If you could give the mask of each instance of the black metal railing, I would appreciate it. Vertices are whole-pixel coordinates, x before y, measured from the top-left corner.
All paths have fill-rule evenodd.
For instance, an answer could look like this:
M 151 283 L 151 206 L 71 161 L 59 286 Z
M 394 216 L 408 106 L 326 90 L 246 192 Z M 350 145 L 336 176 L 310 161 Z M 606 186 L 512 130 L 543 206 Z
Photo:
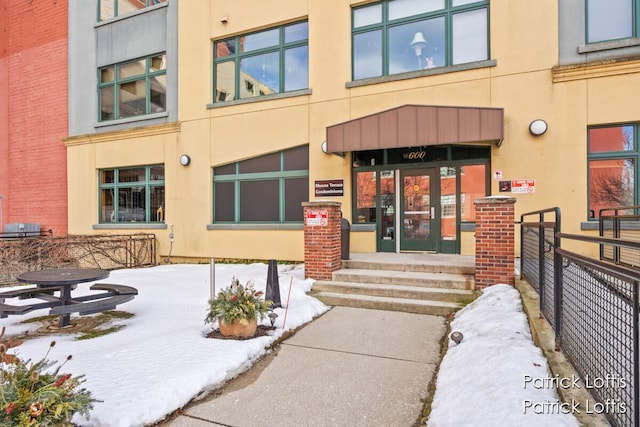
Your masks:
M 613 426 L 640 426 L 640 416 L 639 401 L 640 383 L 638 346 L 639 342 L 639 300 L 640 269 L 635 266 L 617 264 L 607 257 L 596 258 L 583 254 L 602 253 L 602 247 L 608 247 L 611 254 L 627 252 L 636 256 L 640 253 L 640 242 L 628 240 L 619 237 L 589 236 L 564 233 L 560 231 L 560 209 L 554 208 L 523 215 L 521 221 L 521 249 L 522 277 L 540 292 L 540 312 L 554 328 L 557 347 L 563 352 L 581 377 L 603 413 Z M 580 248 L 580 254 L 566 248 Z M 555 221 L 549 221 L 548 216 L 555 216 Z M 554 278 L 549 286 L 549 277 Z M 533 221 L 533 214 L 539 220 Z
M 560 259 L 556 256 L 555 249 L 560 246 L 555 234 L 560 231 L 561 223 L 561 215 L 559 207 L 522 214 L 520 222 L 521 230 L 521 275 L 523 279 L 528 281 L 540 294 L 540 309 L 555 331 L 556 325 L 555 315 L 556 311 L 554 293 L 554 285 L 558 280 L 557 274 L 560 274 L 560 270 L 556 264 Z
M 599 235 L 602 237 L 608 237 L 621 239 L 631 241 L 640 241 L 640 206 L 625 206 L 616 208 L 601 209 L 599 212 Z M 640 267 L 640 253 L 623 247 L 616 247 L 612 245 L 604 244 L 600 248 L 600 259 L 605 259 L 613 262 L 617 264 Z

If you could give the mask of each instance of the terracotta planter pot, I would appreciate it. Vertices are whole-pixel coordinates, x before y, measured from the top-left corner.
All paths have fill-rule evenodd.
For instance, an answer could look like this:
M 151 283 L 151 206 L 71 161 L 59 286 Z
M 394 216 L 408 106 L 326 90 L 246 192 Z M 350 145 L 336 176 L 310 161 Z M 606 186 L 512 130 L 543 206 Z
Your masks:
M 254 336 L 256 332 L 257 328 L 257 319 L 248 319 L 246 324 L 236 321 L 231 324 L 227 324 L 220 318 L 218 318 L 219 329 L 222 336 L 234 336 L 246 338 Z

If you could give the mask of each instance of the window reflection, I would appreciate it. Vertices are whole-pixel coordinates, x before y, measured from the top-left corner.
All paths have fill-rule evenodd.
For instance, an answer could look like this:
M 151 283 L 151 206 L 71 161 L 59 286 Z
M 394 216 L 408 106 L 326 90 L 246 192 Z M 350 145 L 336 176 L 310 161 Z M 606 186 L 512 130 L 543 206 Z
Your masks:
M 216 83 L 216 101 L 222 101 L 233 100 L 235 97 L 234 83 L 235 69 L 235 63 L 231 61 L 217 64 L 215 77 Z
M 270 30 L 264 31 L 246 36 L 240 37 L 240 52 L 248 52 L 259 49 L 275 46 L 279 44 L 279 29 L 272 29 Z
M 476 0 L 470 1 L 460 0 L 452 2 L 441 0 L 385 0 L 378 3 L 353 9 L 353 80 L 363 79 L 484 60 L 489 58 L 488 12 L 490 3 L 486 0 Z
M 166 75 L 161 75 L 150 79 L 150 113 L 154 113 L 163 112 L 166 110 Z
M 360 223 L 376 222 L 376 205 L 375 201 L 376 195 L 376 180 L 377 176 L 375 171 L 369 171 L 365 172 L 356 172 L 356 221 Z
M 600 209 L 622 206 L 629 206 L 634 205 L 635 185 L 635 169 L 633 159 L 610 159 L 608 160 L 593 160 L 589 162 L 589 175 L 590 209 L 597 215 Z
M 632 37 L 633 33 L 633 12 L 632 1 L 628 0 L 587 0 L 587 9 L 588 43 Z
M 376 4 L 360 8 L 354 10 L 353 18 L 354 24 L 354 28 L 357 28 L 365 26 L 382 22 L 382 4 Z
M 158 4 L 165 3 L 167 0 L 99 0 L 99 19 L 103 20 L 130 13 Z
M 304 21 L 219 41 L 214 42 L 214 78 L 215 94 L 214 103 L 256 97 L 290 91 L 302 90 L 308 88 L 308 23 Z
M 114 86 L 102 88 L 100 90 L 100 120 L 103 121 L 108 120 L 112 120 L 115 118 L 114 105 Z
M 459 64 L 488 59 L 487 18 L 487 9 L 480 9 L 472 11 L 453 15 L 453 35 L 452 39 L 453 51 L 453 64 Z
M 354 35 L 354 79 L 359 79 L 382 76 L 382 32 L 378 30 Z
M 445 65 L 445 37 L 444 18 L 442 17 L 393 27 L 389 31 L 389 73 L 393 74 L 422 69 L 434 68 Z
M 439 10 L 444 8 L 444 0 L 393 0 L 389 2 L 389 20 L 397 19 L 429 12 Z
M 467 165 L 460 167 L 461 193 L 460 199 L 461 207 L 461 221 L 467 221 L 471 222 L 475 221 L 475 212 L 474 199 L 486 197 L 486 165 L 482 164 L 476 165 Z
M 595 128 L 589 130 L 589 152 L 592 153 L 608 152 L 625 151 L 629 151 L 634 149 L 634 126 L 613 126 L 615 127 Z
M 100 97 L 100 121 L 104 121 L 138 116 L 162 112 L 166 111 L 166 89 L 167 85 L 166 72 L 166 55 L 161 54 L 99 69 L 100 81 L 99 85 Z
M 589 141 L 588 139 L 589 175 L 588 183 L 589 189 L 589 219 L 598 219 L 599 211 L 604 208 L 635 205 L 637 201 L 637 188 L 635 178 L 635 171 L 639 155 L 636 143 L 638 125 L 628 125 L 592 128 L 588 129 Z
M 244 58 L 240 61 L 241 80 L 240 89 L 240 98 L 246 98 L 275 93 L 279 91 L 280 84 L 279 79 L 280 75 L 279 60 L 279 54 L 276 52 L 265 54 Z
M 119 97 L 119 118 L 123 118 L 142 115 L 146 113 L 146 85 L 144 79 L 131 82 L 120 84 Z
M 308 46 L 305 46 L 289 49 L 285 51 L 285 72 L 284 76 L 285 82 L 285 91 L 289 91 L 305 89 L 309 86 L 308 77 Z
M 285 27 L 285 43 L 289 43 L 299 41 L 308 40 L 308 22 L 302 22 Z

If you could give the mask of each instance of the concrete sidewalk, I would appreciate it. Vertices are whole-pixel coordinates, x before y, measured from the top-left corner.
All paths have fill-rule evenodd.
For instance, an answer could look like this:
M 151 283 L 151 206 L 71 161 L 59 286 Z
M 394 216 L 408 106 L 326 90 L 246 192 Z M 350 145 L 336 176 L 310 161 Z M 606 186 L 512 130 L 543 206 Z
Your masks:
M 336 307 L 301 329 L 281 344 L 277 354 L 254 382 L 241 389 L 221 394 L 188 406 L 180 416 L 165 425 L 172 427 L 199 427 L 222 426 L 244 427 L 271 426 L 387 426 L 410 427 L 418 424 L 428 392 L 428 386 L 440 358 L 440 342 L 445 332 L 444 317 L 343 307 Z

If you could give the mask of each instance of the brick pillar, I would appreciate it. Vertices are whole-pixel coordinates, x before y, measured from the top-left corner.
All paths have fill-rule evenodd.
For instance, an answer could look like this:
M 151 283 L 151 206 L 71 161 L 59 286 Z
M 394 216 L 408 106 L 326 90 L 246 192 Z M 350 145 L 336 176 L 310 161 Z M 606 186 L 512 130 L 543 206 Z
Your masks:
M 476 226 L 475 237 L 475 281 L 477 289 L 500 283 L 515 285 L 514 262 L 515 240 L 515 197 L 493 196 L 475 200 L 475 222 Z
M 302 202 L 304 213 L 304 250 L 305 278 L 310 278 L 318 280 L 331 280 L 332 272 L 341 268 L 341 203 L 325 201 Z

